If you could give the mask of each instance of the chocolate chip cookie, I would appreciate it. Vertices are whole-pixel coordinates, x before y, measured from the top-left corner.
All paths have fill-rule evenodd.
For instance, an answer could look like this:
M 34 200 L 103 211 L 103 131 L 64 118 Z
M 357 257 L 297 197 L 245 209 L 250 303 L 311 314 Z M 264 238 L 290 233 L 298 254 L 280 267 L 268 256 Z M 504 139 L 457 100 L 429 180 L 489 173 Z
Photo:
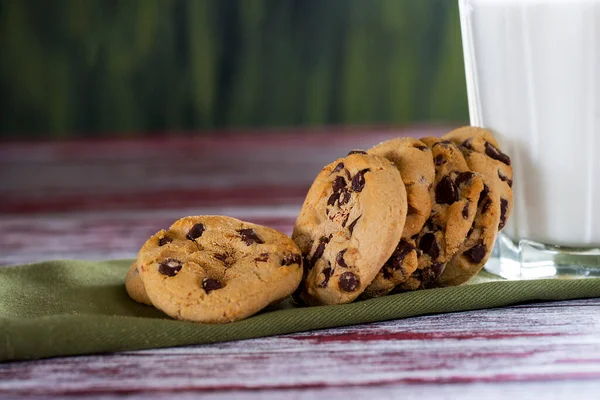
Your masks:
M 135 262 L 133 262 L 130 267 L 126 276 L 125 283 L 126 290 L 131 299 L 139 303 L 148 305 L 152 305 L 152 304 L 147 294 L 143 283 L 139 275 L 139 270 L 138 270 Z
M 435 284 L 439 286 L 452 286 L 464 283 L 481 270 L 491 254 L 498 231 L 503 228 L 512 209 L 512 170 L 510 158 L 500 151 L 497 143 L 489 131 L 481 128 L 471 127 L 463 127 L 446 134 L 443 138 L 453 142 L 459 146 L 465 158 L 470 169 L 482 175 L 484 182 L 484 188 L 480 196 L 477 213 L 472 227 L 465 241 L 458 252 L 448 264 L 440 277 Z
M 432 191 L 433 204 L 431 213 L 422 230 L 416 235 L 415 239 L 419 253 L 418 267 L 411 277 L 397 287 L 397 291 L 412 290 L 428 287 L 441 275 L 447 262 L 455 255 L 464 241 L 473 223 L 475 216 L 480 193 L 483 189 L 483 181 L 480 175 L 470 170 L 459 148 L 452 142 L 433 137 L 421 139 L 432 151 L 436 177 Z
M 371 282 L 394 251 L 400 240 L 406 217 L 407 207 L 406 191 L 398 169 L 387 159 L 361 151 L 352 151 L 347 157 L 339 159 L 323 168 L 311 186 L 295 224 L 293 238 L 303 254 L 305 278 L 298 295 L 308 305 L 348 303 L 357 298 Z
M 386 158 L 394 163 L 399 171 L 407 192 L 407 215 L 401 239 L 389 260 L 384 265 L 373 281 L 365 290 L 363 297 L 375 297 L 384 295 L 390 292 L 395 286 L 404 281 L 415 271 L 418 265 L 417 252 L 413 236 L 420 232 L 429 216 L 432 208 L 431 188 L 435 177 L 435 173 L 431 149 L 418 139 L 410 138 L 395 138 L 382 143 L 368 150 L 368 154 L 375 154 Z
M 154 306 L 174 318 L 196 322 L 221 323 L 239 320 L 252 315 L 270 304 L 288 296 L 297 288 L 302 276 L 302 259 L 299 249 L 291 239 L 282 233 L 270 228 L 223 216 L 195 216 L 179 219 L 167 231 L 162 230 L 153 236 L 142 246 L 137 259 L 138 270 L 149 298 Z

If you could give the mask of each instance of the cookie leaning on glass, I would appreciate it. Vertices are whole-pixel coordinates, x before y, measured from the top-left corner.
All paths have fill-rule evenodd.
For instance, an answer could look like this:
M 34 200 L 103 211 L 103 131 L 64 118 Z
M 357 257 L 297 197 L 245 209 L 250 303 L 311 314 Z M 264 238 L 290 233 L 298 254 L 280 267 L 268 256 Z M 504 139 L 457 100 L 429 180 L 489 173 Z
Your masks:
M 483 178 L 470 170 L 460 150 L 454 143 L 433 137 L 428 137 L 421 139 L 432 151 L 436 175 L 432 190 L 433 206 L 429 217 L 422 230 L 418 234 L 416 242 L 420 251 L 419 258 L 419 266 L 409 279 L 397 286 L 396 291 L 402 291 L 426 288 L 436 280 L 442 273 L 447 263 L 457 252 L 465 240 L 475 218 L 478 200 L 483 187 Z
M 443 138 L 454 142 L 461 150 L 470 169 L 482 175 L 484 182 L 484 188 L 479 199 L 477 214 L 472 227 L 464 243 L 435 283 L 436 286 L 452 286 L 461 284 L 467 281 L 481 270 L 491 255 L 497 234 L 505 225 L 510 215 L 513 204 L 512 182 L 513 176 L 510 158 L 500 150 L 499 146 L 489 130 L 473 127 L 462 127 L 447 133 Z

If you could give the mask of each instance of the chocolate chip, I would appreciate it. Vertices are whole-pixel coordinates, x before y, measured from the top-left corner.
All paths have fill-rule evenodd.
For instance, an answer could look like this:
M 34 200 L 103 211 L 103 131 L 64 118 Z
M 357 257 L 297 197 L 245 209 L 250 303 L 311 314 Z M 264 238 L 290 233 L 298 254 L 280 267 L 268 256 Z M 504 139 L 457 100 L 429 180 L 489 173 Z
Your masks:
M 489 208 L 491 204 L 491 200 L 489 197 L 489 188 L 485 183 L 483 189 L 480 193 L 479 199 L 478 202 L 478 206 L 481 210 L 481 214 L 486 213 Z
M 350 199 L 351 195 L 351 193 L 345 188 L 343 188 L 339 194 L 339 203 L 338 201 L 339 206 L 342 206 L 348 203 Z
M 347 249 L 343 249 L 345 250 L 342 250 L 337 254 L 336 259 L 337 264 L 345 268 L 348 268 L 348 266 L 344 259 L 344 255 L 347 251 Z
M 484 258 L 487 252 L 486 248 L 485 247 L 482 243 L 480 243 L 470 248 L 470 249 L 464 252 L 464 255 L 473 263 L 477 264 L 481 262 Z
M 346 182 L 344 178 L 340 176 L 337 176 L 334 181 L 332 185 L 334 193 L 339 192 L 341 189 L 346 187 Z
M 193 226 L 188 232 L 186 236 L 189 240 L 194 240 L 202 236 L 205 229 L 204 225 L 202 223 L 198 223 Z
M 483 202 L 486 196 L 487 197 L 489 194 L 489 187 L 485 184 L 484 183 L 482 191 L 480 192 L 480 196 L 478 202 L 478 206 L 480 206 Z
M 317 246 L 317 247 L 312 257 L 311 256 L 310 264 L 313 265 L 314 265 L 319 258 L 322 257 L 323 254 L 325 249 L 326 244 L 322 242 Z
M 158 244 L 159 246 L 163 246 L 169 243 L 173 242 L 173 239 L 169 237 L 165 236 L 161 238 L 160 237 Z
M 254 260 L 258 262 L 267 262 L 269 259 L 269 253 L 261 253 L 260 256 L 255 258 Z
M 504 154 L 500 150 L 490 143 L 486 141 L 485 146 L 485 154 L 492 158 L 510 166 L 511 165 L 511 161 L 508 155 Z
M 281 262 L 281 266 L 286 266 L 295 265 L 293 264 L 301 265 L 302 259 L 300 255 L 301 254 L 288 254 L 282 258 Z
M 465 172 L 459 173 L 455 180 L 455 184 L 458 186 L 466 182 L 468 182 L 476 175 L 472 172 L 469 171 Z
M 403 260 L 411 251 L 415 250 L 415 246 L 405 240 L 401 240 L 390 257 L 384 265 L 388 267 L 393 270 L 401 269 Z
M 202 287 L 208 295 L 211 291 L 219 289 L 223 287 L 220 281 L 216 279 L 212 278 L 204 278 L 202 282 Z
M 329 242 L 329 238 L 325 237 L 321 237 L 319 244 L 310 260 L 310 264 L 311 268 L 315 265 L 316 261 L 320 258 L 321 258 L 324 252 L 326 244 Z
M 463 208 L 462 213 L 462 215 L 464 219 L 468 219 L 469 217 L 469 203 L 467 202 Z
M 237 231 L 241 236 L 241 240 L 245 242 L 248 246 L 255 243 L 258 244 L 263 244 L 264 242 L 256 233 L 253 229 L 249 228 L 247 229 L 242 229 Z
M 344 272 L 340 277 L 338 283 L 339 288 L 343 291 L 347 292 L 351 292 L 355 290 L 359 287 L 359 283 L 360 283 L 359 279 L 356 275 L 351 272 Z
M 214 254 L 213 257 L 220 261 L 224 262 L 226 261 L 228 256 L 225 254 Z
M 331 267 L 326 267 L 322 272 L 325 278 L 324 279 L 319 285 L 322 289 L 323 288 L 327 287 L 329 281 L 331 276 L 332 276 L 334 271 L 333 270 Z
M 356 154 L 367 154 L 367 152 L 363 150 L 360 150 L 356 149 L 351 151 L 347 154 L 349 155 Z
M 445 175 L 440 181 L 437 185 L 435 190 L 436 202 L 439 204 L 445 204 L 450 205 L 459 200 L 459 195 L 457 187 L 450 177 L 451 176 Z
M 422 144 L 414 144 L 413 147 L 418 149 L 422 151 L 426 151 L 428 148 L 428 147 Z
M 466 238 L 469 238 L 472 234 L 474 230 L 475 226 L 473 224 L 467 233 L 466 236 Z
M 172 258 L 167 258 L 159 264 L 158 272 L 162 274 L 170 277 L 174 276 L 181 270 L 182 266 L 182 261 Z
M 507 182 L 508 186 L 512 188 L 513 182 L 513 181 L 503 174 L 502 173 L 499 169 L 498 171 L 498 175 L 501 180 Z
M 329 206 L 333 206 L 338 199 L 339 199 L 340 195 L 340 193 L 334 191 L 334 192 L 329 198 L 327 202 L 328 207 Z
M 498 230 L 500 230 L 504 228 L 506 221 L 506 214 L 508 210 L 508 200 L 501 198 L 500 201 L 500 220 L 498 228 Z
M 434 233 L 427 233 L 421 238 L 419 243 L 419 247 L 424 253 L 430 255 L 431 259 L 435 259 L 439 256 L 440 250 L 435 237 Z
M 444 164 L 446 162 L 445 157 L 441 154 L 439 154 L 434 157 L 434 164 L 437 166 Z
M 465 147 L 466 149 L 473 150 L 472 144 L 471 143 L 471 139 L 467 139 L 462 143 L 462 147 Z
M 349 229 L 350 234 L 352 234 L 356 224 L 360 218 L 362 216 L 358 216 L 348 227 L 348 231 Z
M 486 197 L 481 207 L 481 213 L 483 214 L 487 212 L 492 203 L 492 200 L 488 197 Z
M 336 165 L 336 166 L 332 171 L 332 173 L 336 173 L 343 169 L 344 168 L 344 164 L 345 163 L 341 162 Z
M 356 174 L 352 179 L 352 189 L 357 192 L 361 192 L 363 190 L 365 183 L 364 173 L 371 171 L 368 169 L 364 169 L 360 171 L 356 173 Z

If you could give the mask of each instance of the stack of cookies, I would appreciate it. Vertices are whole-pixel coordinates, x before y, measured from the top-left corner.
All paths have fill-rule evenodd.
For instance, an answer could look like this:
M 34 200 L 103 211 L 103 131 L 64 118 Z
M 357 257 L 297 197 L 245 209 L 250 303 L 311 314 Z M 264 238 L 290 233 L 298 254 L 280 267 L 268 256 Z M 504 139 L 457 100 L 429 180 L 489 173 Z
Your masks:
M 490 132 L 482 128 L 462 127 L 440 137 L 391 139 L 366 151 L 355 150 L 323 168 L 310 188 L 294 228 L 292 238 L 270 228 L 222 216 L 185 217 L 177 221 L 167 230 L 160 231 L 144 244 L 126 278 L 126 289 L 133 300 L 154 306 L 174 318 L 199 322 L 218 323 L 243 319 L 292 294 L 297 301 L 307 305 L 326 305 L 347 303 L 359 298 L 371 298 L 404 291 L 463 284 L 478 272 L 490 256 L 497 233 L 504 227 L 512 209 L 512 171 L 510 158 L 502 152 Z
M 347 157 L 335 161 L 322 170 L 310 189 L 294 228 L 293 238 L 303 254 L 304 276 L 296 297 L 308 305 L 348 303 L 359 297 L 366 298 L 437 286 L 453 286 L 466 282 L 481 269 L 491 254 L 496 235 L 504 226 L 512 208 L 512 169 L 509 157 L 500 151 L 498 144 L 489 131 L 480 128 L 464 127 L 453 131 L 440 138 L 430 137 L 421 139 L 399 138 L 385 142 L 366 151 L 351 151 Z

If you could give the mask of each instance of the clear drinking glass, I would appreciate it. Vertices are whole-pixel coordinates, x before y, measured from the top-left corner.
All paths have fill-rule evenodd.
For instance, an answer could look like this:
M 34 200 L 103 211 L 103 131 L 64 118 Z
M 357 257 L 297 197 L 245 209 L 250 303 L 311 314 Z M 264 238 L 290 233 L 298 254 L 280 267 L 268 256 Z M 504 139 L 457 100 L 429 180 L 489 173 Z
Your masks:
M 471 125 L 488 128 L 493 131 L 505 152 L 511 156 L 514 175 L 514 211 L 506 227 L 498 237 L 493 256 L 486 266 L 487 270 L 509 279 L 525 279 L 547 277 L 577 277 L 600 276 L 600 0 L 459 0 L 459 4 L 470 117 Z

